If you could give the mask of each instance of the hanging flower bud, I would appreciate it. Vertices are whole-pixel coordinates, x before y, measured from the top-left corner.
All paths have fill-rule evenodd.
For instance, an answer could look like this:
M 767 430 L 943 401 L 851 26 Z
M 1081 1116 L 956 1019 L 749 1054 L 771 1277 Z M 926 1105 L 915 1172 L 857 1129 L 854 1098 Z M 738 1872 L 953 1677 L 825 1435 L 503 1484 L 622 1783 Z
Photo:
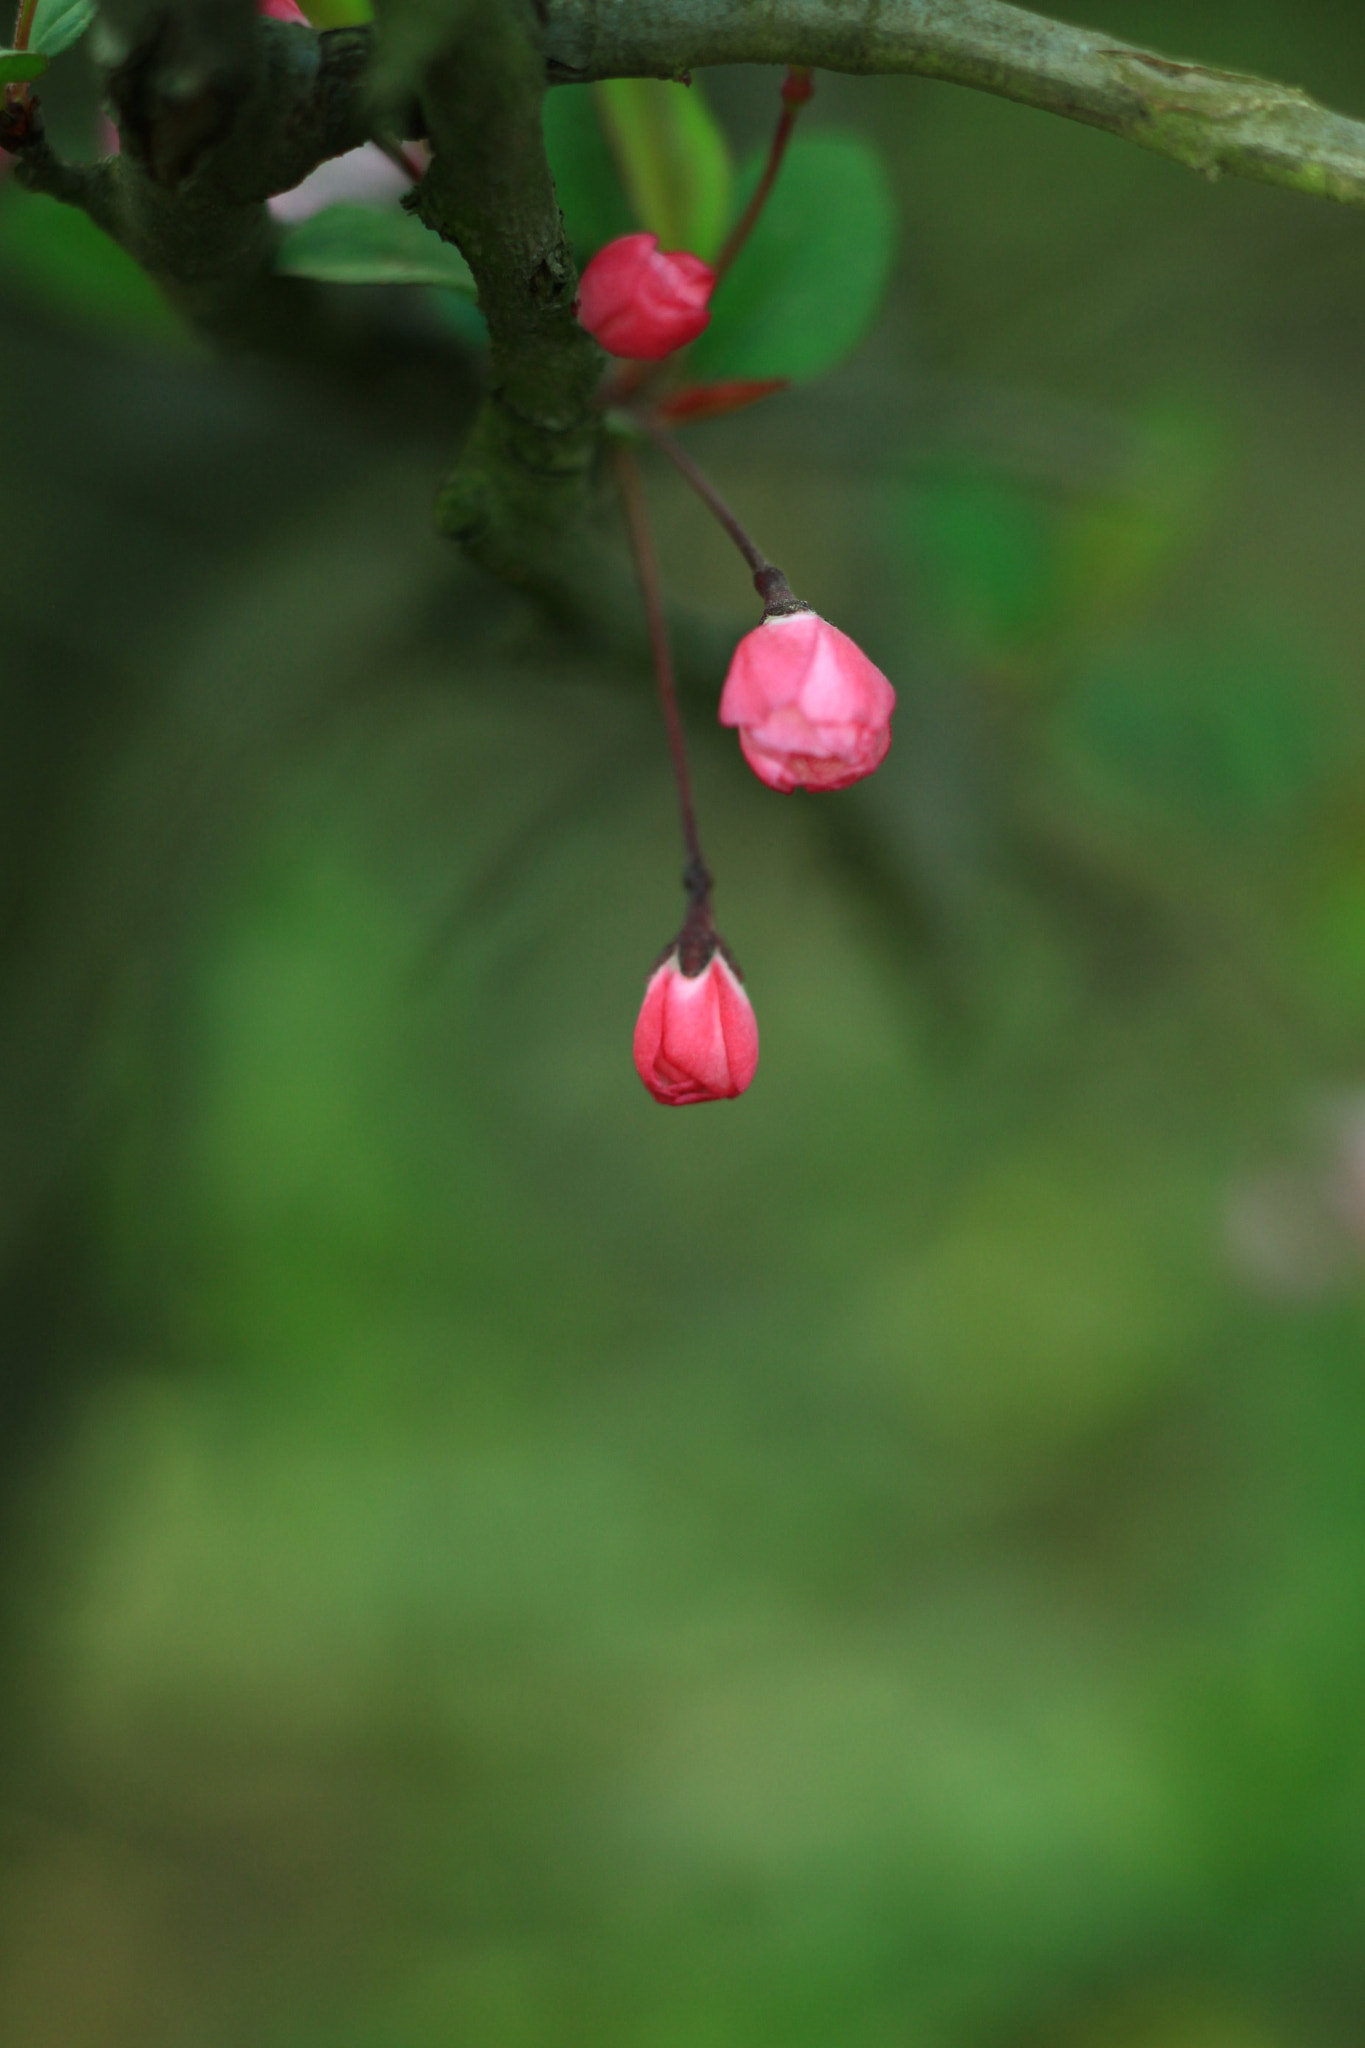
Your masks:
M 259 16 L 279 21 L 309 26 L 308 17 L 294 0 L 257 0 L 256 10 Z
M 576 308 L 581 325 L 612 355 L 633 360 L 659 360 L 695 339 L 710 322 L 709 302 L 716 283 L 715 273 L 703 260 L 687 252 L 662 252 L 656 235 L 643 232 L 623 236 L 607 244 L 592 257 L 582 274 Z
M 636 1025 L 633 1050 L 636 1067 L 647 1089 L 662 1105 L 677 1106 L 734 1097 L 744 1092 L 753 1080 L 758 1060 L 758 1032 L 754 1011 L 738 973 L 718 948 L 712 951 L 699 972 L 687 973 L 682 963 L 684 946 L 675 945 L 651 976 Z
M 807 607 L 771 613 L 739 642 L 731 662 L 720 701 L 720 723 L 739 729 L 741 748 L 748 763 L 764 782 L 780 792 L 841 789 L 876 771 L 890 747 L 890 720 L 897 699 L 889 681 L 850 638 Z

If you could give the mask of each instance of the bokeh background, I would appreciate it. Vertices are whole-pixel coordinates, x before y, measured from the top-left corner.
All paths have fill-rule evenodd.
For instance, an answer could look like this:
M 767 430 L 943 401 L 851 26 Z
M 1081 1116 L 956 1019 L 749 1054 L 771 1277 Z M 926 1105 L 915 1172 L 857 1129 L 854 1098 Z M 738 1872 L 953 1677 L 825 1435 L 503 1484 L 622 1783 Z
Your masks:
M 2 983 L 0 1254 L 3 1258 L 0 2039 L 48 2048 L 1356 2048 L 1365 2026 L 1365 221 L 1267 188 L 1211 184 L 1101 134 L 948 86 L 821 77 L 809 129 L 872 137 L 894 187 L 899 255 L 883 318 L 844 370 L 693 441 L 798 588 L 869 648 L 902 692 L 896 746 L 882 775 L 846 796 L 778 800 L 748 775 L 698 687 L 690 712 L 723 921 L 760 1011 L 764 1061 L 747 1099 L 681 1114 L 656 1108 L 630 1067 L 634 1008 L 679 907 L 673 802 L 647 673 L 476 578 L 430 531 L 429 506 L 468 406 L 469 356 L 421 293 L 382 301 L 393 348 L 363 371 L 213 362 L 108 247 L 46 203 L 0 192 Z M 1276 75 L 1365 113 L 1365 15 L 1332 0 L 1091 0 L 1088 20 L 1179 55 Z M 738 632 L 754 619 L 742 568 L 669 476 L 650 474 L 663 552 L 680 603 Z M 767 132 L 776 75 L 727 72 L 705 85 L 740 154 Z M 73 56 L 48 100 L 62 135 L 94 137 L 94 73 Z

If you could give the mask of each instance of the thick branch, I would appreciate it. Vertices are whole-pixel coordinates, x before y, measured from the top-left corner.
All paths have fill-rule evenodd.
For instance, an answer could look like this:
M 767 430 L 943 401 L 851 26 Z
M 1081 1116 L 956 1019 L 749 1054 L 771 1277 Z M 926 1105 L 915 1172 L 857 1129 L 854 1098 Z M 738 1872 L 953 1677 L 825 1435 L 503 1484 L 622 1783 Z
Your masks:
M 593 355 L 569 316 L 572 280 L 538 136 L 539 83 L 626 75 L 671 76 L 714 63 L 798 63 L 850 72 L 918 73 L 982 89 L 1109 130 L 1212 176 L 1234 173 L 1365 206 L 1365 124 L 1328 112 L 1295 88 L 1172 59 L 993 0 L 604 0 L 539 0 L 543 35 L 530 0 L 470 0 L 456 47 L 429 69 L 425 85 L 442 133 L 439 159 L 421 199 L 422 216 L 462 247 L 474 267 L 493 336 L 492 396 L 442 504 L 442 522 L 489 559 L 517 554 L 519 525 L 563 526 L 579 504 L 593 439 L 585 408 Z M 373 118 L 366 84 L 371 32 L 351 29 L 317 37 L 298 26 L 253 22 L 247 61 L 226 42 L 217 77 L 200 62 L 191 103 L 179 8 L 148 16 L 109 80 L 129 146 L 119 161 L 85 168 L 60 165 L 35 132 L 16 146 L 22 182 L 85 209 L 141 262 L 187 315 L 215 338 L 314 353 L 322 300 L 299 282 L 271 276 L 272 233 L 263 200 L 367 137 Z
M 394 77 L 420 72 L 423 115 L 437 154 L 415 202 L 424 221 L 461 248 L 475 275 L 491 338 L 489 393 L 439 507 L 440 524 L 497 574 L 538 586 L 564 610 L 574 610 L 573 540 L 599 438 L 592 400 L 601 358 L 573 317 L 574 272 L 545 159 L 539 116 L 544 84 L 620 76 L 675 76 L 716 63 L 792 63 L 856 73 L 913 73 L 971 86 L 1102 128 L 1213 177 L 1228 172 L 1365 206 L 1365 124 L 1328 112 L 1298 89 L 1158 55 L 996 0 L 462 0 L 415 15 L 415 42 Z M 325 302 L 305 285 L 271 275 L 273 236 L 263 200 L 369 134 L 368 30 L 317 37 L 299 27 L 251 21 L 250 0 L 169 0 L 131 40 L 109 81 L 129 148 L 120 159 L 85 168 L 60 165 L 36 131 L 16 142 L 22 181 L 84 208 L 141 262 L 194 321 L 218 339 L 313 352 Z M 171 17 L 220 7 L 251 25 L 247 43 L 226 41 L 220 73 L 188 65 Z M 432 33 L 447 39 L 431 57 Z
M 561 538 L 581 512 L 599 435 L 592 403 L 601 355 L 573 315 L 576 276 L 545 155 L 540 122 L 546 64 L 530 0 L 473 0 L 459 38 L 423 72 L 422 98 L 435 157 L 415 201 L 423 220 L 461 249 L 473 273 L 491 337 L 488 395 L 438 507 L 439 524 L 485 566 L 512 580 L 531 580 L 548 547 Z
M 373 131 L 374 115 L 367 82 L 373 44 L 368 30 L 333 30 L 319 35 L 301 25 L 261 20 L 251 23 L 253 65 L 244 77 L 205 81 L 201 100 L 223 104 L 223 115 L 212 137 L 195 152 L 194 141 L 210 116 L 189 117 L 179 79 L 184 65 L 177 46 L 160 35 L 135 49 L 109 74 L 108 87 L 127 153 L 142 164 L 155 183 L 184 190 L 192 183 L 203 199 L 225 204 L 252 204 L 297 184 L 323 161 L 361 145 Z
M 981 89 L 1104 129 L 1210 176 L 1235 174 L 1355 205 L 1365 205 L 1365 124 L 1330 112 L 1294 87 L 1169 58 L 993 0 L 744 0 L 547 0 L 546 50 L 552 78 L 570 81 L 626 76 L 674 77 L 703 66 L 727 63 L 800 64 L 848 73 L 915 73 Z
M 132 49 L 110 75 L 109 86 L 125 145 L 120 156 L 82 167 L 64 164 L 48 148 L 37 111 L 12 138 L 19 183 L 83 209 L 142 265 L 190 322 L 217 341 L 310 353 L 326 315 L 323 295 L 298 281 L 272 275 L 275 232 L 264 201 L 299 182 L 322 161 L 359 145 L 372 131 L 374 116 L 367 97 L 368 33 L 342 30 L 319 36 L 302 27 L 266 21 L 253 25 L 255 69 L 221 78 L 204 69 L 197 99 L 185 100 L 183 50 L 166 39 L 162 17 L 152 38 Z

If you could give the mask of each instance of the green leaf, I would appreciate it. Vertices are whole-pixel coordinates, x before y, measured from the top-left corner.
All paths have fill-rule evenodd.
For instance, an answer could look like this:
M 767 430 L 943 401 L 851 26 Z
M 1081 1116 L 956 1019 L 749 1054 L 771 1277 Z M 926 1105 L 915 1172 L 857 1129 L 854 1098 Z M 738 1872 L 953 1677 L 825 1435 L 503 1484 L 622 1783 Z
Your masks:
M 1343 729 L 1342 707 L 1350 698 L 1332 671 L 1291 640 L 1280 640 L 1273 629 L 1250 627 L 1186 639 L 1158 632 L 1102 652 L 1083 672 L 1074 693 L 1058 706 L 1054 728 L 1059 745 L 1086 764 L 1102 790 L 1133 791 L 1153 807 L 1182 810 L 1206 827 L 1243 830 L 1270 825 L 1306 801 L 1340 755 Z
M 794 141 L 757 227 L 715 296 L 712 323 L 690 352 L 688 373 L 699 381 L 772 378 L 804 381 L 832 369 L 855 349 L 871 327 L 880 306 L 894 254 L 896 228 L 894 206 L 885 170 L 874 149 L 854 135 L 818 134 Z M 741 204 L 756 183 L 764 160 L 761 154 L 747 165 L 738 197 Z
M 476 354 L 486 355 L 488 350 L 488 332 L 486 322 L 476 303 L 466 294 L 438 288 L 429 294 L 429 304 L 441 322 L 465 348 Z
M 1132 420 L 1116 450 L 1112 470 L 1085 491 L 1063 490 L 951 453 L 927 466 L 907 494 L 905 531 L 925 614 L 966 662 L 1045 681 L 1055 663 L 1120 630 L 1207 521 L 1222 460 L 1220 439 L 1208 420 L 1186 409 L 1163 404 Z
M 37 0 L 30 36 L 30 48 L 41 52 L 48 58 L 55 57 L 74 45 L 89 28 L 95 19 L 96 9 L 93 0 Z
M 312 27 L 320 31 L 365 24 L 373 20 L 373 9 L 369 0 L 309 0 L 309 4 L 304 10 Z
M 562 86 L 547 94 L 544 104 L 544 133 L 547 154 L 567 233 L 581 264 L 607 242 L 632 231 L 637 225 L 590 88 Z
M 929 614 L 959 656 L 972 663 L 1014 668 L 1051 649 L 1068 616 L 1061 588 L 1061 563 L 1066 507 L 1047 494 L 971 462 L 946 461 L 917 481 L 908 502 L 907 534 Z
M 728 146 L 708 107 L 700 86 L 648 79 L 616 79 L 596 84 L 594 91 L 604 126 L 639 225 L 655 233 L 666 250 L 685 249 L 708 259 L 719 250 L 730 212 L 733 171 Z
M 40 78 L 47 69 L 48 57 L 35 50 L 31 49 L 26 51 L 0 50 L 0 84 L 23 83 L 32 82 Z
M 101 332 L 173 347 L 192 347 L 187 329 L 140 266 L 80 210 L 45 196 L 23 192 L 10 182 L 0 203 L 0 266 L 8 287 L 72 320 Z
M 476 286 L 461 254 L 403 210 L 386 211 L 354 204 L 338 204 L 324 210 L 285 232 L 276 257 L 277 272 L 338 284 L 428 284 L 473 296 Z

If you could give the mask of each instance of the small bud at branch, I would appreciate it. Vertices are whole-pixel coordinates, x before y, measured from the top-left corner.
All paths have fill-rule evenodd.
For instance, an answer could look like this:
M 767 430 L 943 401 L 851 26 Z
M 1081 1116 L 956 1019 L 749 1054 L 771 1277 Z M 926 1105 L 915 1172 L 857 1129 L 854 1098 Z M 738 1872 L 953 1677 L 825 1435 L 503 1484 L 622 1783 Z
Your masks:
M 576 304 L 580 323 L 610 354 L 636 361 L 657 361 L 697 338 L 710 320 L 710 298 L 716 282 L 715 272 L 699 258 L 687 252 L 663 252 L 656 236 L 644 232 L 621 237 L 599 250 L 583 271 Z

